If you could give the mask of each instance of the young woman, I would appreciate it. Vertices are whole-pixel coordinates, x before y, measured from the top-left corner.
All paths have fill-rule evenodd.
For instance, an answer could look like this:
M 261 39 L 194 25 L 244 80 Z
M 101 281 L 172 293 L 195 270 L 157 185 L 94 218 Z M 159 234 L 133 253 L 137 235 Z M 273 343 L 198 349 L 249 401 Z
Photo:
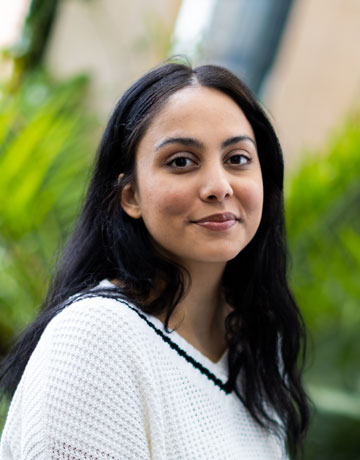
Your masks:
M 279 143 L 270 122 L 246 86 L 228 70 L 214 66 L 191 67 L 171 62 L 149 72 L 128 89 L 116 107 L 103 136 L 89 190 L 79 221 L 66 249 L 40 315 L 23 334 L 1 367 L 0 380 L 3 390 L 13 396 L 0 446 L 0 459 L 98 459 L 168 460 L 173 459 L 279 459 L 298 455 L 308 421 L 308 408 L 297 360 L 304 353 L 304 324 L 286 281 L 286 247 L 283 210 L 283 162 Z

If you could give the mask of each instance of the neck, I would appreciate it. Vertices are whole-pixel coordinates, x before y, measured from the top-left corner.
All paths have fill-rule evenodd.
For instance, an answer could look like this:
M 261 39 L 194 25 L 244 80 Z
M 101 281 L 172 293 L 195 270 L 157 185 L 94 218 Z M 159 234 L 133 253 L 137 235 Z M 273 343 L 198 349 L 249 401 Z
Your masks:
M 221 286 L 221 282 L 225 266 L 224 264 L 194 264 L 186 267 L 191 276 L 191 285 L 185 297 L 180 301 L 172 315 L 169 322 L 169 326 L 176 329 L 178 333 L 195 347 L 215 362 L 221 357 L 227 346 L 225 336 L 225 318 L 231 309 L 226 303 L 223 297 Z M 166 312 L 157 317 L 164 323 Z

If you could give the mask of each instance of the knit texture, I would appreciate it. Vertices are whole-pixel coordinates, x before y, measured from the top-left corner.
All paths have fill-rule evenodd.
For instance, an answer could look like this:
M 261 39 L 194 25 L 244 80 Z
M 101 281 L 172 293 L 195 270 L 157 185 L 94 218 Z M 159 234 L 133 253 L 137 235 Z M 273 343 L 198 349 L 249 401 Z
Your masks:
M 226 384 L 228 375 L 227 350 L 217 364 L 211 361 L 175 331 L 167 333 L 159 320 L 127 302 L 97 296 L 80 300 L 71 304 L 53 318 L 46 328 L 28 363 L 12 400 L 0 444 L 0 460 L 7 460 L 180 460 L 240 460 L 278 460 L 287 458 L 281 441 L 258 426 L 252 419 L 235 393 L 228 391 Z M 110 287 L 109 281 L 103 281 L 99 286 Z

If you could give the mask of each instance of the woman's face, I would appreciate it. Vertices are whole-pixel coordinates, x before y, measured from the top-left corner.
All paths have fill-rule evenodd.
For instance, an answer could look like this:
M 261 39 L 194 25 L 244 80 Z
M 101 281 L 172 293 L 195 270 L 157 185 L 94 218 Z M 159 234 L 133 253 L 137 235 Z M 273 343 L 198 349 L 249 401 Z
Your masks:
M 186 266 L 193 262 L 210 263 L 225 263 L 235 257 L 254 237 L 261 219 L 263 203 L 263 187 L 261 170 L 253 130 L 241 109 L 230 97 L 217 90 L 200 86 L 185 88 L 172 95 L 150 124 L 137 149 L 136 156 L 136 183 L 125 186 L 122 193 L 122 207 L 132 218 L 142 218 L 146 227 L 159 249 L 176 261 Z

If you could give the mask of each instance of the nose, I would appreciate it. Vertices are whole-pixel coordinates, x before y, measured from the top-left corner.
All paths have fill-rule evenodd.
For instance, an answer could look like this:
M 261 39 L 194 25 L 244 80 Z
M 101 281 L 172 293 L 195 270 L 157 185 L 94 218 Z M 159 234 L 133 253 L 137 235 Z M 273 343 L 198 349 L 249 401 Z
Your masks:
M 213 165 L 211 168 L 207 168 L 203 173 L 202 181 L 199 192 L 200 197 L 203 201 L 210 202 L 221 202 L 229 198 L 233 195 L 233 190 L 228 178 L 227 173 L 221 166 L 217 165 Z

